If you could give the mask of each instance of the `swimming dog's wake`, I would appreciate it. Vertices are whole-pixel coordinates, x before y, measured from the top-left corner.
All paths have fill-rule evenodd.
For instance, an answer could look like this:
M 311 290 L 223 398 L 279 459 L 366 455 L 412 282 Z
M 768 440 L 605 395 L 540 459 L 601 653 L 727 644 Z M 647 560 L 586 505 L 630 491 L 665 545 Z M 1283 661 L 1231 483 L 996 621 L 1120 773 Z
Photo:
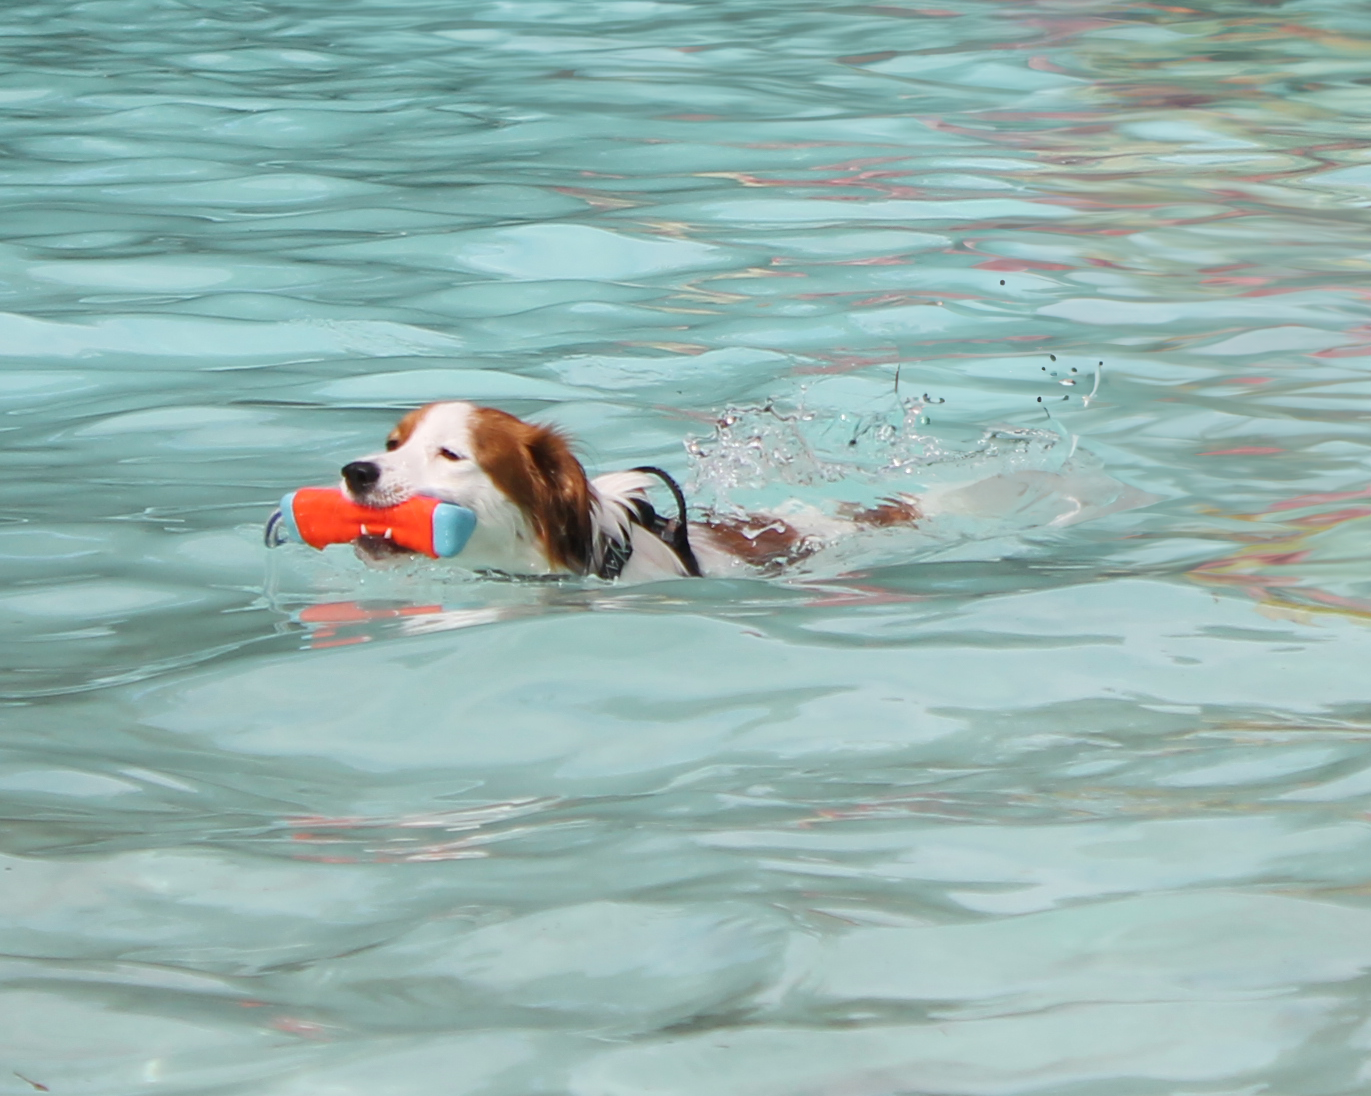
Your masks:
M 771 517 L 803 530 L 813 549 L 787 569 L 806 574 L 836 573 L 846 568 L 922 558 L 1039 529 L 1067 526 L 1155 502 L 1158 497 L 1133 489 L 1104 473 L 1097 459 L 1079 447 L 1074 437 L 1055 430 L 1016 426 L 989 428 L 940 425 L 936 433 L 929 428 L 929 398 L 895 401 L 884 411 L 866 415 L 783 406 L 775 402 L 725 409 L 709 435 L 686 440 L 692 468 L 688 491 L 707 520 L 735 520 L 742 515 Z M 892 505 L 908 509 L 914 520 L 874 524 L 849 520 L 855 508 Z

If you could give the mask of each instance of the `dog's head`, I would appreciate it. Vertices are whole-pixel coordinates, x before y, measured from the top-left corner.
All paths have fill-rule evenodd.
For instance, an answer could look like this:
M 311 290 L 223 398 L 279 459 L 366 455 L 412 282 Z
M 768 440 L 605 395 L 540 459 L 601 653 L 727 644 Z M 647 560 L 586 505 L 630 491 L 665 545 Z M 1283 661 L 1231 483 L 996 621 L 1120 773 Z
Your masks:
M 429 404 L 405 415 L 388 436 L 384 452 L 367 455 L 342 467 L 343 489 L 359 504 L 378 507 L 393 505 L 420 494 L 468 507 L 477 513 L 478 529 L 492 536 L 534 541 L 552 568 L 584 573 L 590 568 L 593 534 L 590 487 L 583 469 L 562 434 L 552 428 L 530 424 L 504 412 L 459 401 Z M 509 555 L 518 555 L 519 544 L 509 544 Z M 490 545 L 498 556 L 500 545 Z

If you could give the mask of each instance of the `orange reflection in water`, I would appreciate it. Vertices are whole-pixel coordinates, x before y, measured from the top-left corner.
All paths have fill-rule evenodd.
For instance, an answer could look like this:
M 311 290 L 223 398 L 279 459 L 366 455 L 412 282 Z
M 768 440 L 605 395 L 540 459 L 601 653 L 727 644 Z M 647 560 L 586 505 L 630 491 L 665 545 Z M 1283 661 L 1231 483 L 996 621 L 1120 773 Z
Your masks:
M 1204 583 L 1237 589 L 1258 601 L 1269 615 L 1289 618 L 1328 612 L 1371 622 L 1371 596 L 1365 595 L 1368 534 L 1371 529 L 1371 504 L 1357 504 L 1361 499 L 1371 503 L 1371 487 L 1355 491 L 1305 494 L 1273 504 L 1259 515 L 1231 515 L 1262 527 L 1270 532 L 1222 558 L 1204 563 L 1189 572 L 1191 578 Z

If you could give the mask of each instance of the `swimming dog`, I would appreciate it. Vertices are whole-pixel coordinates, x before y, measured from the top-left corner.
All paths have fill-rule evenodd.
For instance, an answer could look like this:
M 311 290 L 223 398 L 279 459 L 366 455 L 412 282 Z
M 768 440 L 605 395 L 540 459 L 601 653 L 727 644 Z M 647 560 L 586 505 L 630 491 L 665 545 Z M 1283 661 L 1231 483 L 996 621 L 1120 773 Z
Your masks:
M 428 404 L 406 414 L 389 434 L 384 450 L 352 461 L 342 468 L 342 489 L 359 505 L 386 508 L 420 494 L 467 507 L 476 514 L 476 527 L 457 560 L 468 569 L 518 575 L 576 575 L 639 581 L 661 578 L 774 572 L 815 552 L 824 542 L 823 531 L 767 514 L 690 522 L 681 490 L 669 473 L 648 465 L 589 478 L 565 434 L 553 427 L 529 423 L 497 409 L 454 401 Z M 839 507 L 839 520 L 873 528 L 914 522 L 921 516 L 916 501 L 901 495 L 870 508 Z M 363 557 L 378 560 L 405 551 L 383 537 L 365 536 L 356 544 Z M 653 487 L 665 487 L 675 502 L 675 516 L 659 514 L 648 497 Z

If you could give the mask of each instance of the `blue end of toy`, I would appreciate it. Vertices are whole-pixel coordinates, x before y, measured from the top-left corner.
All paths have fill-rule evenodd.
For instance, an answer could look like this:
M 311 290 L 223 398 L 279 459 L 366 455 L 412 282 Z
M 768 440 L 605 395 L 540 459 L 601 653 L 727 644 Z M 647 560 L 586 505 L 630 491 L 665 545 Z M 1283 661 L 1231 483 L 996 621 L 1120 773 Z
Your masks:
M 264 531 L 264 540 L 267 548 L 273 548 L 289 541 L 302 542 L 295 519 L 293 506 L 296 492 L 291 492 L 283 496 L 277 510 L 269 518 Z
M 291 492 L 283 496 L 280 504 L 283 532 L 287 539 L 299 542 L 303 542 L 297 527 L 294 512 L 295 492 Z
M 465 547 L 476 527 L 477 517 L 471 509 L 453 503 L 440 503 L 435 509 L 432 516 L 433 528 L 433 547 L 436 555 L 443 558 L 455 556 Z

